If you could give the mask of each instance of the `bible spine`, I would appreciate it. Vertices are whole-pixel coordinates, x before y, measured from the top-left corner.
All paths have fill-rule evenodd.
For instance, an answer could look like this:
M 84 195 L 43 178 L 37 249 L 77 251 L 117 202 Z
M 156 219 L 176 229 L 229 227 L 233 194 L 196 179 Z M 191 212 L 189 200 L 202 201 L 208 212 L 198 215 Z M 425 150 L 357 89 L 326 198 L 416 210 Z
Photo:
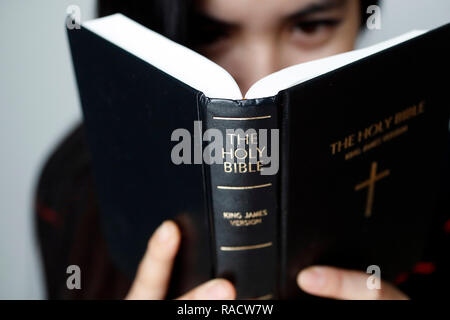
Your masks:
M 214 149 L 210 154 L 210 163 L 205 165 L 206 186 L 209 191 L 209 210 L 211 217 L 215 255 L 215 277 L 227 278 L 235 285 L 238 299 L 271 299 L 276 297 L 278 247 L 277 239 L 278 221 L 278 156 L 279 152 L 277 107 L 275 99 L 237 100 L 210 99 L 202 96 L 202 116 L 207 144 L 216 148 L 204 148 L 204 156 Z

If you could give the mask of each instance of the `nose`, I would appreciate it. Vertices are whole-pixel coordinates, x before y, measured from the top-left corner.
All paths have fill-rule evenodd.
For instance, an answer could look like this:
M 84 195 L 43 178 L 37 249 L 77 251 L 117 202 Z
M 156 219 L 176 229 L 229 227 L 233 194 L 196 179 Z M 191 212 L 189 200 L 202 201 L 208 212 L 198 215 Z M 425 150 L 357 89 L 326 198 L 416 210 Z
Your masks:
M 243 94 L 244 95 L 253 84 L 262 78 L 280 69 L 281 64 L 279 60 L 280 56 L 275 41 L 265 38 L 257 39 L 244 41 L 239 54 L 237 66 L 233 66 L 231 73 L 236 80 Z

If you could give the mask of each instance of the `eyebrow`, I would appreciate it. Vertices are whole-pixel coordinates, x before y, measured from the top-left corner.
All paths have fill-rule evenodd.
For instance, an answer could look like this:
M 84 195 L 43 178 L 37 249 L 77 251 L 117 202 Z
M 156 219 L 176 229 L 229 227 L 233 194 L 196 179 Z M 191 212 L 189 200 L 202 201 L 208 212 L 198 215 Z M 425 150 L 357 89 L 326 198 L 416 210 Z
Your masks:
M 348 2 L 348 0 L 324 0 L 308 5 L 296 12 L 292 14 L 287 15 L 284 19 L 291 20 L 300 20 L 310 15 L 326 12 L 334 9 L 338 9 L 344 7 Z M 226 29 L 235 29 L 239 28 L 239 24 L 224 21 L 205 13 L 201 11 L 196 11 L 196 22 L 199 22 Z
M 321 13 L 329 11 L 333 9 L 338 9 L 343 7 L 347 4 L 348 0 L 326 0 L 328 1 L 323 1 L 311 4 L 307 6 L 292 14 L 289 14 L 286 18 L 290 20 L 295 20 L 302 19 L 310 15 Z

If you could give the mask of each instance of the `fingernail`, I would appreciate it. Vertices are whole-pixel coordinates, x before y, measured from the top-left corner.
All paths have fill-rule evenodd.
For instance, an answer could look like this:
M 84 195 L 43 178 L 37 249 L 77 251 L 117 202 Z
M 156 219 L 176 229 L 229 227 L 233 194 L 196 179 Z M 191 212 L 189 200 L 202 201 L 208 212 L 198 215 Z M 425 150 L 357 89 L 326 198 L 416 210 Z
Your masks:
M 231 298 L 232 294 L 230 291 L 230 286 L 226 285 L 224 281 L 218 280 L 214 280 L 209 283 L 205 289 L 205 293 L 206 299 L 215 300 L 220 300 L 227 299 Z
M 307 269 L 306 269 L 301 272 L 299 278 L 299 282 L 300 286 L 311 290 L 319 289 L 323 288 L 326 282 L 325 270 L 323 268 L 319 267 L 312 267 Z
M 156 235 L 158 242 L 162 243 L 166 243 L 170 241 L 173 235 L 174 231 L 174 229 L 173 224 L 168 221 L 166 221 L 160 225 L 157 231 Z

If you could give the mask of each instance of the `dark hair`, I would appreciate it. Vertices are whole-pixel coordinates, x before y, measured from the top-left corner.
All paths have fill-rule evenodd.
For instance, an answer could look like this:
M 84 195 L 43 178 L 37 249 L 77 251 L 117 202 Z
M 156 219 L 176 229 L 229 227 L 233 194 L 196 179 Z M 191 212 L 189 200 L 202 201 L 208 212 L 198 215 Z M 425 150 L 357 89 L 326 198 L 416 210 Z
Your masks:
M 184 45 L 189 45 L 189 40 L 190 20 L 193 16 L 195 11 L 195 0 L 98 0 L 98 12 L 99 16 L 104 16 L 120 12 L 147 27 L 167 37 Z M 365 25 L 367 15 L 366 11 L 368 6 L 379 4 L 380 0 L 360 0 L 361 6 L 361 28 Z

